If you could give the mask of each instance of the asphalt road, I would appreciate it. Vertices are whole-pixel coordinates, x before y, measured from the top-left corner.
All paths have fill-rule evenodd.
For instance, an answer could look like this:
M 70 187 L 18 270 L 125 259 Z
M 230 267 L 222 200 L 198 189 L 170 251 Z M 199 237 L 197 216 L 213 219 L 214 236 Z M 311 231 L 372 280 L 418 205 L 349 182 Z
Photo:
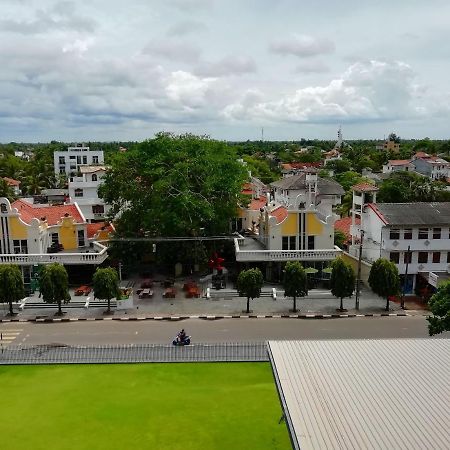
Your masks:
M 325 339 L 400 338 L 428 337 L 427 322 L 423 316 L 412 316 L 410 317 L 386 317 L 306 320 L 294 319 L 225 319 L 212 321 L 195 319 L 174 322 L 160 321 L 108 321 L 57 323 L 40 323 L 24 322 L 0 324 L 0 332 L 3 338 L 3 345 L 25 344 L 29 345 L 54 343 L 72 345 L 119 344 L 145 343 L 168 344 L 181 328 L 185 328 L 188 334 L 192 335 L 193 342 L 223 342 L 260 341 L 272 339 Z M 445 333 L 439 337 L 450 338 L 450 333 Z

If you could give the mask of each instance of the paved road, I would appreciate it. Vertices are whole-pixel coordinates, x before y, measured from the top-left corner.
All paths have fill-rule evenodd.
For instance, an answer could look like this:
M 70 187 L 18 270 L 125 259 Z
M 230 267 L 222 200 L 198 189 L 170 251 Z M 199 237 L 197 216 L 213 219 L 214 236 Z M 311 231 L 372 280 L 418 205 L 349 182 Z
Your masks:
M 61 323 L 33 323 L 25 322 L 0 324 L 0 331 L 3 336 L 3 345 L 18 344 L 48 344 L 55 343 L 73 345 L 151 343 L 164 344 L 169 342 L 179 329 L 183 327 L 192 335 L 194 342 L 224 342 L 257 341 L 272 339 L 311 339 L 400 338 L 427 337 L 427 322 L 423 316 L 411 317 L 383 317 L 311 320 L 287 319 L 227 319 L 212 321 L 196 319 L 191 319 L 178 322 L 154 321 L 134 321 L 130 322 L 108 321 Z M 440 336 L 450 338 L 450 332 Z

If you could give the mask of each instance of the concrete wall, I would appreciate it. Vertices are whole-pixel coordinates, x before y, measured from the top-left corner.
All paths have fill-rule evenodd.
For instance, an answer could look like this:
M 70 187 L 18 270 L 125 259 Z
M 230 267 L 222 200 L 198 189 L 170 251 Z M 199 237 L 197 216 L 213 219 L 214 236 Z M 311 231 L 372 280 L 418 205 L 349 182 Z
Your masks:
M 343 252 L 342 257 L 343 260 L 348 263 L 352 266 L 355 273 L 355 276 L 357 276 L 358 270 L 358 258 L 355 257 L 346 252 Z M 364 284 L 364 285 L 368 286 L 368 280 L 370 272 L 371 266 L 369 263 L 362 261 L 361 264 L 361 279 Z

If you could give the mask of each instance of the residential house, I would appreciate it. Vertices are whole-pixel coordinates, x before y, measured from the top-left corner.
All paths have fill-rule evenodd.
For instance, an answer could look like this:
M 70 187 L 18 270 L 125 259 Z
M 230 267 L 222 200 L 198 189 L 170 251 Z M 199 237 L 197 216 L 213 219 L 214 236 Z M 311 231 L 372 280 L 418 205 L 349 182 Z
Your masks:
M 293 162 L 289 163 L 280 163 L 279 165 L 283 177 L 289 177 L 293 175 L 296 175 L 305 171 L 313 168 L 318 169 L 323 166 L 323 162 Z
M 17 180 L 11 178 L 5 177 L 3 177 L 3 180 L 5 180 L 7 184 L 11 189 L 13 192 L 15 196 L 19 196 L 21 193 L 20 186 L 21 182 Z
M 382 173 L 387 174 L 385 173 L 389 174 L 393 172 L 405 171 L 409 172 L 413 172 L 415 168 L 414 167 L 414 166 L 410 160 L 389 160 L 387 164 L 383 165 Z
M 95 151 L 91 151 L 89 147 L 82 144 L 75 144 L 74 146 L 68 147 L 67 151 L 54 151 L 54 170 L 55 174 L 65 174 L 68 176 L 76 176 L 80 171 L 80 167 L 90 165 L 104 165 L 104 158 L 103 151 L 99 150 Z
M 420 292 L 424 289 L 435 289 L 441 282 L 450 278 L 450 201 L 440 203 L 365 203 L 362 209 L 359 229 L 353 228 L 353 243 L 363 235 L 362 258 L 368 262 L 372 262 L 381 257 L 388 259 L 396 264 L 401 275 L 405 293 Z M 351 254 L 356 257 L 358 253 L 359 245 L 354 245 L 351 250 Z
M 450 176 L 450 163 L 442 158 L 436 156 L 432 156 L 428 154 L 423 152 L 419 152 L 414 155 L 411 162 L 417 172 L 434 180 L 447 180 Z
M 342 155 L 340 151 L 337 149 L 335 148 L 330 151 L 326 152 L 323 154 L 324 158 L 324 165 L 326 166 L 328 162 L 329 162 L 342 159 Z

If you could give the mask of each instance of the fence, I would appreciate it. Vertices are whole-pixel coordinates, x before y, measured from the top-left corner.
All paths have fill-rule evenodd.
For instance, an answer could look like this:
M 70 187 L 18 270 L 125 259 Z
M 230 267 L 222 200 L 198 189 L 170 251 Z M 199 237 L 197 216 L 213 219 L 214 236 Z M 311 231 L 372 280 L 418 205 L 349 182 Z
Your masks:
M 239 362 L 269 361 L 266 342 L 237 342 L 235 343 L 216 343 L 212 344 L 198 343 L 187 346 L 182 346 L 147 344 L 79 346 L 68 346 L 56 344 L 31 346 L 20 345 L 1 348 L 0 353 L 0 365 L 29 364 L 57 364 L 132 363 L 171 362 Z

